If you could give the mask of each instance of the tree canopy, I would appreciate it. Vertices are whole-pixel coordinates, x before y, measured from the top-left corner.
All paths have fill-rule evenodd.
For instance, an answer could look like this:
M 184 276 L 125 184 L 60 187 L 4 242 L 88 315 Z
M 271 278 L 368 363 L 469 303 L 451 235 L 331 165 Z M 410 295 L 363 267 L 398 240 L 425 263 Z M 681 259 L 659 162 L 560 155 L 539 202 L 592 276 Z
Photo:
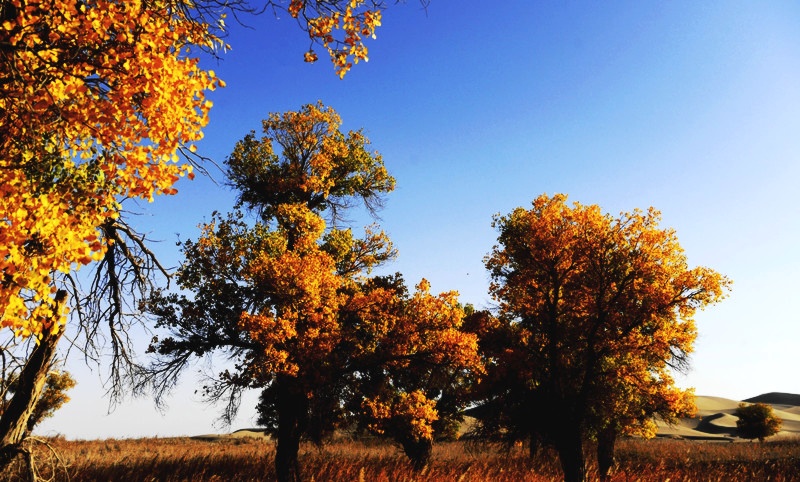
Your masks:
M 152 200 L 154 195 L 175 193 L 174 183 L 180 176 L 191 175 L 191 163 L 179 162 L 179 153 L 191 153 L 206 124 L 211 103 L 204 94 L 225 84 L 211 70 L 201 69 L 198 56 L 201 51 L 213 53 L 223 50 L 226 14 L 259 11 L 258 3 L 168 0 L 64 2 L 56 0 L 31 3 L 8 1 L 0 3 L 0 43 L 4 44 L 0 64 L 4 79 L 0 86 L 0 266 L 4 278 L 0 282 L 1 323 L 21 336 L 37 335 L 47 328 L 42 320 L 52 320 L 55 290 L 52 276 L 101 259 L 110 245 L 108 233 L 100 228 L 120 216 L 120 200 L 131 197 Z M 287 10 L 309 34 L 312 43 L 320 43 L 329 51 L 340 76 L 356 61 L 367 58 L 363 38 L 374 36 L 385 3 L 359 0 L 291 0 Z M 279 2 L 265 1 L 261 7 L 281 8 Z
M 177 151 L 201 139 L 210 105 L 204 93 L 224 84 L 210 71 L 200 69 L 197 58 L 184 54 L 186 46 L 213 48 L 217 41 L 207 28 L 165 2 L 117 2 L 100 0 L 86 3 L 49 0 L 33 3 L 1 2 L 0 42 L 4 45 L 0 63 L 4 81 L 0 85 L 0 248 L 2 325 L 22 336 L 36 335 L 53 327 L 44 325 L 42 320 L 53 320 L 55 286 L 52 279 L 55 273 L 68 273 L 77 267 L 102 259 L 108 246 L 99 227 L 119 216 L 121 198 L 133 197 L 152 201 L 153 195 L 175 193 L 173 185 L 180 176 L 192 173 L 190 166 L 177 163 Z
M 129 346 L 125 308 L 135 305 L 154 285 L 154 273 L 167 274 L 148 247 L 148 242 L 125 220 L 123 205 L 129 199 L 152 201 L 156 195 L 176 193 L 175 182 L 182 176 L 193 177 L 193 168 L 202 167 L 195 152 L 212 105 L 205 94 L 226 84 L 212 71 L 201 66 L 201 55 L 218 56 L 227 49 L 225 17 L 286 8 L 312 42 L 328 49 L 337 74 L 342 78 L 354 63 L 368 58 L 364 40 L 375 35 L 385 3 L 380 0 L 305 0 L 249 2 L 245 0 L 139 0 L 35 1 L 5 0 L 0 2 L 0 279 L 0 328 L 8 328 L 19 341 L 30 337 L 52 346 L 30 352 L 42 365 L 25 372 L 36 379 L 22 385 L 40 392 L 52 349 L 57 345 L 72 307 L 88 360 L 97 355 L 105 325 L 112 348 L 111 394 L 121 395 L 127 379 L 138 373 Z M 10 456 L 19 439 L 38 393 L 18 390 L 19 410 L 5 411 L 0 422 L 0 450 Z M 94 265 L 86 296 L 73 272 L 86 265 Z M 317 56 L 310 50 L 304 57 L 309 62 Z
M 776 434 L 780 431 L 782 424 L 782 420 L 773 413 L 772 406 L 764 403 L 759 403 L 751 404 L 741 403 L 733 414 L 739 418 L 736 423 L 738 435 L 743 438 L 752 439 L 757 439 L 762 442 L 768 437 Z
M 439 408 L 452 415 L 465 400 L 446 396 L 442 406 L 443 389 L 429 381 L 432 377 L 457 376 L 479 366 L 476 336 L 459 331 L 464 315 L 454 292 L 432 296 L 425 280 L 410 297 L 401 278 L 368 277 L 370 270 L 396 255 L 388 236 L 371 226 L 359 240 L 349 228 L 328 226 L 323 215 L 339 221 L 343 210 L 359 199 L 372 211 L 381 195 L 395 187 L 378 154 L 367 151 L 368 141 L 361 132 L 339 132 L 340 119 L 333 110 L 317 103 L 305 106 L 298 111 L 271 115 L 263 124 L 265 136 L 257 140 L 253 132 L 240 141 L 227 161 L 232 185 L 239 191 L 239 204 L 259 214 L 253 226 L 242 220 L 242 212 L 213 216 L 212 221 L 203 225 L 200 239 L 183 243 L 185 261 L 177 272 L 178 285 L 186 294 L 156 294 L 147 307 L 168 336 L 155 340 L 151 350 L 160 355 L 152 370 L 159 394 L 170 388 L 190 359 L 217 351 L 227 353 L 233 365 L 205 386 L 205 394 L 215 400 L 228 399 L 227 418 L 237 410 L 240 391 L 249 388 L 263 389 L 258 408 L 262 422 L 277 439 L 276 468 L 280 481 L 298 478 L 297 450 L 303 436 L 317 441 L 342 423 L 369 413 L 368 429 L 404 440 L 407 453 L 426 463 Z M 404 426 L 396 423 L 401 418 L 408 421 Z
M 692 394 L 674 387 L 670 369 L 684 367 L 697 335 L 693 317 L 697 310 L 720 300 L 729 284 L 728 279 L 705 267 L 690 268 L 673 230 L 659 228 L 660 214 L 654 209 L 622 214 L 617 218 L 602 213 L 598 205 L 567 204 L 565 195 L 539 196 L 530 209 L 518 208 L 505 216 L 496 216 L 494 226 L 499 230 L 498 243 L 485 261 L 492 278 L 490 291 L 499 304 L 499 318 L 494 325 L 495 338 L 505 345 L 484 347 L 497 360 L 486 381 L 487 404 L 497 412 L 496 423 L 508 427 L 509 435 L 541 440 L 557 448 L 567 480 L 583 480 L 585 472 L 582 444 L 589 438 L 598 438 L 612 444 L 617 433 L 653 434 L 652 417 L 657 414 L 668 419 L 692 411 Z

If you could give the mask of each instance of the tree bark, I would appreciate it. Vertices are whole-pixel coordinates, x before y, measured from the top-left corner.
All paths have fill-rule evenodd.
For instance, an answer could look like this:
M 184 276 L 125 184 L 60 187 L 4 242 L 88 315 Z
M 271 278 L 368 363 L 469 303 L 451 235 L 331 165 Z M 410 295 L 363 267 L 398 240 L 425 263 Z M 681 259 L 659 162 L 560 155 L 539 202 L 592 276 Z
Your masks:
M 275 460 L 276 473 L 278 482 L 301 482 L 301 472 L 298 460 L 299 445 L 302 434 L 302 426 L 306 412 L 307 400 L 303 394 L 296 391 L 293 386 L 292 379 L 287 377 L 278 380 L 279 385 L 277 391 L 278 428 L 277 433 L 277 446 Z
M 45 332 L 32 352 L 20 374 L 18 383 L 13 396 L 7 408 L 0 418 L 0 472 L 4 471 L 7 467 L 21 451 L 21 445 L 28 433 L 28 421 L 32 414 L 43 389 L 51 363 L 59 341 L 63 333 L 63 328 L 55 334 Z M 58 312 L 66 299 L 66 293 L 60 290 L 56 297 Z
M 612 427 L 605 429 L 598 434 L 597 450 L 599 475 L 602 482 L 603 481 L 608 480 L 612 469 L 615 464 L 615 459 L 614 455 L 615 451 L 615 444 L 617 436 L 616 430 Z
M 566 428 L 565 433 L 561 434 L 555 445 L 557 451 L 564 475 L 564 482 L 585 482 L 586 478 L 586 470 L 581 432 Z

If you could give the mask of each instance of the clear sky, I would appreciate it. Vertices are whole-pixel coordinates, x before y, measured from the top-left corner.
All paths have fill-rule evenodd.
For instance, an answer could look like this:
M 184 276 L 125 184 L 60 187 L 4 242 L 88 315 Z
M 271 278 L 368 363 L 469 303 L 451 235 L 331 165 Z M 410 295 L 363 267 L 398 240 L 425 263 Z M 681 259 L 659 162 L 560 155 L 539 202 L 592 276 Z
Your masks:
M 245 20 L 252 28 L 233 27 L 229 40 L 233 48 L 219 63 L 207 62 L 229 86 L 213 94 L 214 106 L 200 151 L 221 163 L 236 142 L 268 115 L 320 100 L 339 111 L 346 129 L 364 129 L 398 183 L 379 220 L 401 253 L 385 271 L 401 271 L 411 286 L 425 276 L 436 291 L 459 290 L 462 301 L 489 308 L 488 275 L 481 261 L 496 242 L 491 216 L 527 205 L 540 193 L 565 193 L 584 204 L 598 204 L 610 214 L 653 206 L 663 213 L 663 226 L 674 228 L 691 264 L 708 266 L 734 279 L 730 298 L 697 315 L 699 334 L 690 374 L 679 378 L 680 386 L 695 387 L 698 394 L 740 399 L 771 391 L 800 393 L 800 317 L 798 288 L 800 223 L 800 2 L 682 1 L 645 2 L 432 0 L 426 13 L 415 0 L 387 9 L 377 39 L 368 44 L 370 61 L 358 65 L 341 81 L 324 55 L 314 66 L 301 61 L 309 41 L 286 14 L 277 21 L 270 13 Z M 147 398 L 125 403 L 105 417 L 108 407 L 96 368 L 90 372 L 74 352 L 67 367 L 79 380 L 71 401 L 38 431 L 78 438 L 190 435 L 230 429 L 212 425 L 221 410 L 204 405 L 193 393 L 200 364 L 188 373 L 162 415 Z M 179 195 L 140 207 L 139 227 L 161 242 L 156 249 L 168 265 L 180 262 L 176 239 L 196 238 L 197 227 L 213 210 L 228 211 L 234 202 L 231 191 L 200 178 L 179 182 Z M 254 399 L 245 401 L 233 429 L 254 426 Z M 372 222 L 366 216 L 354 215 L 356 227 Z

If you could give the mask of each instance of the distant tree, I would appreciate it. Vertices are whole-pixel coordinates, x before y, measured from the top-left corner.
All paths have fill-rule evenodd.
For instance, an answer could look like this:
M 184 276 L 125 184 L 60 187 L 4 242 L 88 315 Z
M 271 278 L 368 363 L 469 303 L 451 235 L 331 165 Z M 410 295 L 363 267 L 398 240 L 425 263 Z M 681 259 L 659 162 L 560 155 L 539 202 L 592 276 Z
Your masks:
M 27 422 L 27 433 L 30 434 L 37 425 L 45 419 L 50 417 L 70 399 L 66 392 L 75 386 L 76 382 L 72 377 L 69 372 L 63 371 L 50 371 L 45 378 L 45 383 L 42 391 L 34 406 L 33 411 Z M 10 378 L 8 390 L 3 394 L 9 398 L 4 398 L 2 405 L 0 405 L 0 414 L 2 414 L 6 405 L 15 391 L 14 386 L 20 381 L 16 378 Z
M 539 196 L 529 210 L 518 208 L 508 215 L 495 217 L 494 225 L 499 231 L 498 244 L 485 261 L 492 277 L 491 292 L 499 304 L 498 318 L 482 317 L 490 335 L 482 343 L 482 350 L 492 362 L 482 388 L 486 424 L 515 437 L 543 441 L 557 450 L 566 481 L 585 481 L 584 442 L 598 439 L 603 473 L 613 462 L 613 444 L 618 434 L 632 431 L 651 435 L 653 415 L 675 416 L 691 409 L 692 396 L 674 387 L 669 369 L 684 366 L 696 335 L 693 317 L 696 310 L 721 299 L 729 281 L 708 268 L 689 268 L 673 230 L 658 228 L 658 211 L 623 213 L 618 219 L 601 213 L 599 206 L 567 205 L 565 195 Z
M 782 420 L 774 414 L 771 406 L 764 403 L 746 404 L 741 402 L 733 415 L 738 416 L 737 425 L 738 435 L 743 438 L 752 439 L 758 439 L 761 443 L 768 437 L 776 434 L 780 431 L 782 424 Z

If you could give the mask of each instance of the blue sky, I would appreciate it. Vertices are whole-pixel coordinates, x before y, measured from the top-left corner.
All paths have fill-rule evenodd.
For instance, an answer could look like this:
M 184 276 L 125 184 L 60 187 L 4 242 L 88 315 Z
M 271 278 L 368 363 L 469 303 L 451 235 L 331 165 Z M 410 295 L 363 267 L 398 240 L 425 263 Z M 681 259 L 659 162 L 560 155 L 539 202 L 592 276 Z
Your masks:
M 435 291 L 458 290 L 463 301 L 488 308 L 488 275 L 481 261 L 496 241 L 491 216 L 528 204 L 539 194 L 563 192 L 583 204 L 597 204 L 611 214 L 653 206 L 663 212 L 663 226 L 675 228 L 691 264 L 708 266 L 735 280 L 730 298 L 696 316 L 700 333 L 691 372 L 678 383 L 696 387 L 698 394 L 740 399 L 771 391 L 800 393 L 800 379 L 796 375 L 800 322 L 796 291 L 800 262 L 796 241 L 800 238 L 800 161 L 800 5 L 795 2 L 682 1 L 642 2 L 432 0 L 426 12 L 413 0 L 387 9 L 377 39 L 368 44 L 370 61 L 358 65 L 341 81 L 323 55 L 314 66 L 301 61 L 309 41 L 286 14 L 277 21 L 270 13 L 245 20 L 252 28 L 233 27 L 229 40 L 233 48 L 219 63 L 207 62 L 229 86 L 213 94 L 214 106 L 200 151 L 221 163 L 234 144 L 271 112 L 280 112 L 321 100 L 341 113 L 345 129 L 364 129 L 398 183 L 379 220 L 398 248 L 401 256 L 384 271 L 401 271 L 410 285 L 426 276 Z M 70 402 L 39 430 L 79 438 L 196 434 L 222 430 L 212 424 L 219 410 L 203 405 L 193 393 L 196 382 L 191 371 L 162 415 L 147 398 L 122 404 L 109 416 L 97 417 L 109 408 L 97 378 L 76 355 L 67 366 L 79 379 Z M 196 237 L 197 227 L 213 210 L 228 211 L 234 202 L 231 191 L 200 178 L 179 182 L 179 195 L 141 206 L 140 228 L 163 242 L 156 248 L 169 265 L 180 262 L 174 240 Z M 253 425 L 252 401 L 245 401 L 234 429 Z M 362 213 L 351 216 L 357 228 L 372 221 Z

